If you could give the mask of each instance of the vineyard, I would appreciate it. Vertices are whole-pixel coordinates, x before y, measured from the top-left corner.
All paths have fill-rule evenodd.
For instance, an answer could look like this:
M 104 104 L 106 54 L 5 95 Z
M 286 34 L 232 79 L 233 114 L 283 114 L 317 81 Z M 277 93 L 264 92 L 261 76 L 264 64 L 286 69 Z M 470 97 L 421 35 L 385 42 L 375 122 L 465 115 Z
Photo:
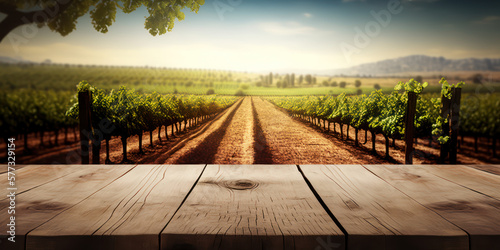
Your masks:
M 57 144 L 60 131 L 64 131 L 65 142 L 67 142 L 68 134 L 68 130 L 77 127 L 79 121 L 66 115 L 65 112 L 75 101 L 72 97 L 75 92 L 65 91 L 40 91 L 34 90 L 23 89 L 14 91 L 0 91 L 0 133 L 3 140 L 7 142 L 7 138 L 22 135 L 24 140 L 24 145 L 27 145 L 28 134 L 37 133 L 40 138 L 40 146 L 44 146 L 44 134 L 51 131 L 56 135 L 55 144 Z M 33 150 L 25 146 L 26 151 Z
M 424 95 L 420 94 L 427 85 L 412 81 L 405 83 L 400 82 L 391 94 L 384 94 L 380 91 L 374 91 L 369 95 L 348 96 L 344 95 L 316 97 L 312 96 L 294 97 L 268 97 L 267 99 L 288 112 L 292 115 L 308 121 L 329 130 L 332 123 L 334 132 L 338 123 L 341 140 L 343 136 L 343 126 L 347 126 L 345 138 L 349 139 L 349 127 L 353 127 L 355 131 L 355 145 L 358 146 L 358 130 L 364 130 L 366 139 L 366 133 L 371 132 L 373 152 L 375 148 L 376 135 L 380 134 L 385 138 L 386 150 L 386 157 L 389 157 L 390 138 L 393 140 L 393 147 L 396 139 L 404 139 L 405 133 L 405 115 L 408 99 L 408 92 L 417 92 L 417 101 L 414 125 L 415 131 L 414 138 L 428 138 L 430 144 L 434 141 L 442 145 L 448 144 L 450 139 L 449 134 L 442 130 L 444 125 L 450 122 L 450 117 L 442 115 L 442 100 L 452 98 L 451 89 L 460 88 L 463 83 L 459 83 L 455 86 L 451 85 L 443 78 L 441 82 L 443 98 L 435 95 Z M 492 137 L 493 156 L 495 154 L 496 140 L 500 135 L 500 100 L 498 94 L 491 94 L 478 99 L 473 95 L 465 95 L 463 103 L 460 107 L 460 117 L 459 130 L 463 140 L 464 135 L 475 137 L 475 146 L 477 152 L 477 137 Z
M 220 95 L 231 95 L 240 94 L 264 96 L 271 95 L 281 96 L 292 95 L 313 95 L 320 96 L 328 94 L 337 95 L 342 93 L 351 94 L 363 93 L 368 94 L 379 88 L 388 95 L 398 81 L 406 81 L 414 76 L 383 77 L 371 77 L 321 76 L 309 77 L 316 80 L 308 81 L 308 75 L 294 74 L 284 74 L 272 73 L 272 80 L 269 74 L 260 74 L 248 72 L 228 71 L 223 70 L 153 67 L 132 67 L 88 65 L 52 64 L 0 64 L 0 89 L 14 91 L 21 89 L 30 89 L 42 91 L 74 91 L 74 85 L 84 79 L 91 83 L 98 88 L 109 91 L 124 86 L 135 90 L 139 93 L 182 94 L 205 94 L 213 92 Z M 496 78 L 482 84 L 468 84 L 462 88 L 464 93 L 487 93 L 500 91 L 500 86 Z M 439 83 L 441 76 L 429 76 L 424 80 L 430 84 L 423 93 L 439 93 L 441 88 Z M 446 79 L 458 79 L 465 80 L 470 78 L 470 73 L 463 73 L 459 75 L 451 75 Z M 292 75 L 295 75 L 293 84 L 288 84 Z M 358 87 L 357 83 L 362 83 Z
M 232 94 L 238 89 L 239 83 L 248 82 L 255 76 L 251 74 L 217 70 L 185 69 L 145 67 L 140 68 L 136 67 L 98 66 L 68 65 L 4 65 L 0 64 L 0 73 L 3 77 L 0 80 L 0 87 L 3 89 L 24 89 L 74 91 L 74 85 L 84 79 L 101 89 L 108 90 L 117 89 L 121 86 L 125 86 L 136 89 L 137 92 L 144 93 L 150 93 L 154 92 L 165 93 L 172 93 L 175 89 L 180 93 L 205 94 L 208 89 L 217 89 L 226 90 Z
M 210 95 L 205 96 L 185 95 L 161 95 L 157 93 L 149 94 L 140 94 L 123 86 L 117 91 L 108 92 L 93 87 L 84 80 L 78 86 L 78 93 L 91 93 L 90 116 L 91 123 L 88 131 L 84 131 L 86 137 L 91 139 L 94 158 L 93 163 L 99 163 L 99 155 L 101 142 L 105 140 L 107 153 L 106 162 L 110 162 L 109 157 L 109 141 L 112 137 L 116 136 L 121 138 L 123 149 L 123 162 L 127 162 L 127 138 L 134 135 L 139 135 L 139 149 L 142 154 L 142 138 L 143 132 L 149 132 L 151 147 L 153 143 L 153 131 L 158 130 L 158 137 L 161 138 L 161 127 L 172 125 L 172 135 L 174 126 L 178 132 L 184 123 L 184 130 L 189 122 L 190 126 L 216 114 L 230 106 L 236 101 L 236 97 Z M 66 111 L 68 116 L 75 119 L 79 117 L 80 109 L 78 101 Z M 168 141 L 168 135 L 165 128 L 165 137 Z
M 495 159 L 497 139 L 499 135 L 500 102 L 498 94 L 462 94 L 460 109 L 460 122 L 456 124 L 459 142 L 452 142 L 451 127 L 453 122 L 449 110 L 445 113 L 443 100 L 449 105 L 453 98 L 453 90 L 463 86 L 450 85 L 443 79 L 441 83 L 441 94 L 426 94 L 427 85 L 412 81 L 405 83 L 401 82 L 389 93 L 379 90 L 363 95 L 284 96 L 267 96 L 264 103 L 253 97 L 250 105 L 246 100 L 227 112 L 222 117 L 215 118 L 240 98 L 232 96 L 146 93 L 123 86 L 116 90 L 95 87 L 85 82 L 78 85 L 78 92 L 89 92 L 89 113 L 91 123 L 83 134 L 77 134 L 80 108 L 77 94 L 73 91 L 32 90 L 20 89 L 9 91 L 0 91 L 1 133 L 3 139 L 14 137 L 23 141 L 21 149 L 29 159 L 36 159 L 37 152 L 50 152 L 50 148 L 57 150 L 75 150 L 77 142 L 86 137 L 90 139 L 88 147 L 94 163 L 149 161 L 140 155 L 154 154 L 165 160 L 163 147 L 173 148 L 183 136 L 171 137 L 180 132 L 203 127 L 204 131 L 218 119 L 228 119 L 215 129 L 217 136 L 207 133 L 204 137 L 218 137 L 213 144 L 216 148 L 219 142 L 225 145 L 219 149 L 230 155 L 232 150 L 247 152 L 252 143 L 259 148 L 265 147 L 274 134 L 290 126 L 280 121 L 280 126 L 266 120 L 278 119 L 276 115 L 259 115 L 268 100 L 292 116 L 307 121 L 326 132 L 331 131 L 340 138 L 340 142 L 348 145 L 351 137 L 356 148 L 371 141 L 371 149 L 374 156 L 385 148 L 385 159 L 399 158 L 397 150 L 399 141 L 405 139 L 405 125 L 408 102 L 408 93 L 413 92 L 416 96 L 416 101 L 413 139 L 428 141 L 427 147 L 447 149 L 452 145 L 465 146 L 477 156 L 487 160 L 486 151 Z M 254 149 L 258 162 L 271 163 L 270 154 Z M 258 126 L 278 126 L 273 133 L 264 136 Z M 286 155 L 286 148 L 281 141 L 276 146 L 276 151 Z M 199 156 L 216 150 L 204 148 L 196 149 Z M 239 145 L 231 145 L 231 141 L 238 141 L 247 148 L 239 149 Z M 312 159 L 301 151 L 300 155 L 308 158 L 300 163 L 308 163 Z M 228 156 L 207 157 L 203 160 L 222 159 Z M 241 158 L 251 159 L 251 153 L 242 153 Z M 223 159 L 224 163 L 231 163 L 235 156 Z M 105 155 L 100 155 L 101 147 L 105 147 Z M 357 137 L 364 131 L 363 142 Z M 440 158 L 431 162 L 444 162 L 444 158 Z M 245 133 L 245 140 L 241 139 L 239 133 Z M 127 152 L 132 152 L 132 160 L 129 160 Z M 209 124 L 199 122 L 203 120 L 210 120 Z M 323 151 L 327 146 L 313 150 Z M 239 128 L 231 126 L 245 127 L 244 132 Z M 218 138 L 228 135 L 231 139 Z M 231 131 L 240 131 L 234 136 Z
M 500 136 L 500 94 L 496 93 L 478 97 L 479 96 L 470 94 L 465 96 L 462 101 L 460 112 L 461 112 L 460 128 L 459 129 L 462 140 L 460 141 L 464 141 L 464 136 L 470 136 L 474 137 L 474 149 L 476 153 L 478 150 L 478 137 L 492 138 L 491 148 L 494 156 L 496 155 L 496 143 Z

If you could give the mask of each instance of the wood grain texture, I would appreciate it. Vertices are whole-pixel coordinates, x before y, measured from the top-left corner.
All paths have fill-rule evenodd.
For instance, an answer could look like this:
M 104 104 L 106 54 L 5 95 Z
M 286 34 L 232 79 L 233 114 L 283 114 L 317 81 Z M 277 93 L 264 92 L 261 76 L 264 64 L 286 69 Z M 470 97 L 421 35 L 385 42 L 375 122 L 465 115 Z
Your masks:
M 25 249 L 25 235 L 30 231 L 41 225 L 63 211 L 66 210 L 85 199 L 124 174 L 135 166 L 94 166 L 88 165 L 82 170 L 76 171 L 61 178 L 55 179 L 43 185 L 42 187 L 33 189 L 21 194 L 16 197 L 16 244 L 2 240 L 2 245 L 7 245 L 7 249 Z M 0 203 L 0 214 L 6 215 L 9 205 L 9 200 L 2 200 Z M 9 221 L 9 216 L 0 216 L 0 225 L 6 225 Z M 1 230 L 0 237 L 5 236 L 7 231 Z M 38 172 L 42 175 L 46 168 L 44 168 Z M 16 181 L 22 182 L 23 178 Z M 0 249 L 5 249 L 1 245 Z
M 464 166 L 456 165 L 444 165 L 440 166 L 432 166 L 433 168 L 432 173 L 448 181 L 450 181 L 469 189 L 483 194 L 487 196 L 491 197 L 500 201 L 500 176 L 483 171 L 468 167 Z M 428 166 L 417 166 L 417 168 L 425 168 Z
M 247 166 L 209 165 L 206 169 L 198 183 L 183 205 L 161 234 L 161 249 L 316 249 L 326 245 L 330 249 L 344 249 L 344 236 L 341 231 L 323 208 L 307 185 L 296 166 L 288 165 L 255 165 Z
M 329 209 L 348 233 L 348 249 L 468 249 L 468 238 L 465 232 L 415 201 L 359 165 L 342 165 L 338 166 L 330 165 L 303 165 L 299 167 Z
M 203 171 L 204 165 L 189 166 L 185 165 L 172 166 L 164 165 L 139 165 L 125 175 L 83 201 L 67 210 L 28 234 L 27 239 L 27 249 L 159 249 L 159 235 L 187 195 Z
M 466 231 L 470 236 L 470 245 L 472 250 L 487 249 L 497 249 L 500 244 L 500 201 L 469 189 L 460 185 L 446 180 L 438 176 L 442 171 L 433 166 L 401 166 L 393 165 L 391 166 L 364 166 L 369 170 L 402 192 L 406 194 L 424 206 L 432 210 L 444 218 Z M 475 178 L 473 175 L 469 178 Z
M 39 187 L 70 174 L 74 174 L 80 171 L 88 171 L 88 166 L 78 165 L 30 165 L 25 167 L 16 166 L 15 175 L 16 180 L 15 184 L 17 189 L 15 193 L 20 194 L 24 192 L 33 188 Z M 0 187 L 2 187 L 2 191 L 2 195 L 0 198 L 0 200 L 5 200 L 7 192 L 3 195 L 7 190 L 3 188 L 4 187 L 8 187 L 7 173 L 5 173 L 0 175 Z
M 473 168 L 487 172 L 492 174 L 499 175 L 500 175 L 500 165 L 468 165 L 467 167 Z
M 4 163 L 0 169 L 0 176 L 5 173 L 8 172 L 8 167 L 7 163 Z M 21 165 L 21 164 L 19 165 L 15 165 L 16 170 L 18 170 L 25 167 L 30 166 L 32 165 L 23 165 L 25 164 Z

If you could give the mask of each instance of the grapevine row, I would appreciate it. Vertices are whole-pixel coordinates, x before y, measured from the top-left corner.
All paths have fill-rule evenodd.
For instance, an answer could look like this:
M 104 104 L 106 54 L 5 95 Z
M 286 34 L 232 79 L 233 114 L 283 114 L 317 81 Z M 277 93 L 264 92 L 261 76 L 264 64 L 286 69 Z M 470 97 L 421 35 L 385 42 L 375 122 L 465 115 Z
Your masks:
M 27 142 L 29 133 L 40 133 L 40 146 L 43 146 L 44 132 L 54 132 L 56 137 L 55 142 L 57 145 L 60 130 L 65 130 L 65 141 L 67 141 L 68 128 L 74 128 L 78 125 L 77 120 L 65 115 L 65 111 L 72 105 L 71 100 L 73 93 L 64 91 L 44 91 L 24 89 L 18 89 L 20 90 L 0 91 L 0 133 L 3 140 L 7 142 L 7 138 L 17 137 L 21 134 L 24 138 L 24 142 L 25 150 L 29 151 Z
M 413 79 L 406 83 L 399 82 L 391 94 L 383 94 L 380 90 L 374 91 L 369 95 L 347 96 L 344 94 L 337 96 L 327 96 L 317 97 L 313 96 L 293 97 L 273 97 L 267 98 L 275 105 L 288 111 L 291 115 L 306 119 L 313 123 L 321 126 L 320 122 L 323 121 L 323 126 L 330 129 L 330 123 L 333 123 L 335 131 L 335 124 L 339 124 L 342 138 L 344 137 L 343 132 L 343 125 L 347 126 L 347 133 L 349 133 L 349 127 L 355 128 L 355 144 L 358 145 L 358 131 L 363 130 L 372 134 L 372 149 L 375 150 L 375 139 L 377 134 L 383 135 L 386 143 L 386 157 L 389 157 L 389 139 L 403 139 L 405 135 L 405 118 L 408 99 L 408 92 L 415 92 L 417 95 L 417 103 L 414 124 L 415 132 L 415 138 L 437 135 L 441 134 L 440 127 L 444 121 L 440 114 L 441 98 L 425 98 L 420 94 L 427 85 L 416 82 Z M 442 136 L 439 139 L 440 143 L 444 143 L 449 139 Z M 447 82 L 443 79 L 442 83 L 444 88 L 449 86 Z
M 165 126 L 165 136 L 168 141 L 168 137 L 166 127 L 172 124 L 172 134 L 175 126 L 179 132 L 183 122 L 185 129 L 188 123 L 195 124 L 204 119 L 217 114 L 231 105 L 239 98 L 235 97 L 211 95 L 207 96 L 185 95 L 161 95 L 157 93 L 147 94 L 140 94 L 135 91 L 122 86 L 118 91 L 113 90 L 109 93 L 104 90 L 93 87 L 85 81 L 78 84 L 78 92 L 91 92 L 91 123 L 92 131 L 87 131 L 88 135 L 92 139 L 93 161 L 95 163 L 99 161 L 99 154 L 101 142 L 104 140 L 108 149 L 110 139 L 115 136 L 120 137 L 122 141 L 123 149 L 123 161 L 127 162 L 127 138 L 134 135 L 139 135 L 139 149 L 142 153 L 142 136 L 143 132 L 149 132 L 152 146 L 152 132 L 158 128 L 160 136 L 162 126 Z M 79 114 L 79 105 L 76 101 L 75 104 L 67 110 L 67 115 L 73 118 L 77 118 Z M 109 150 L 106 150 L 106 162 L 110 162 L 109 155 Z
M 496 143 L 500 135 L 500 94 L 496 93 L 494 94 L 490 94 L 478 96 L 471 94 L 465 96 L 462 100 L 462 104 L 460 110 L 461 114 L 460 127 L 459 131 L 462 137 L 462 142 L 464 141 L 462 136 L 470 136 L 474 137 L 474 146 L 476 154 L 478 151 L 477 143 L 478 137 L 492 138 L 491 150 L 492 149 L 493 156 L 496 156 Z

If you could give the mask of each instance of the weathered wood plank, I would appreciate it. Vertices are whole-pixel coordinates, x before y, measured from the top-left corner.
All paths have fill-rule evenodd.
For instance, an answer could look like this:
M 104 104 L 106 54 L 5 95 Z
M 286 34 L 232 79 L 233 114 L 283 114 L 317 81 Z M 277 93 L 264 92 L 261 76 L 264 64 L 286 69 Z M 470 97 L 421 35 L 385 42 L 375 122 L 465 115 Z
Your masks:
M 468 165 L 467 167 L 473 168 L 487 172 L 492 174 L 499 175 L 500 175 L 500 165 Z
M 256 165 L 248 166 L 208 165 L 200 180 L 176 215 L 161 234 L 161 249 L 314 249 L 326 246 L 332 249 L 344 249 L 344 235 L 320 204 L 295 166 L 287 165 Z
M 342 165 L 338 166 L 330 165 L 301 165 L 300 168 L 314 189 L 348 234 L 348 249 L 468 249 L 468 241 L 467 234 L 462 230 L 413 200 L 370 172 L 360 165 Z
M 200 165 L 191 166 L 181 165 L 174 166 L 164 165 L 140 165 L 122 177 L 78 204 L 65 211 L 38 228 L 29 233 L 27 237 L 27 249 L 144 249 L 159 249 L 159 235 L 202 173 L 204 166 Z
M 85 199 L 97 191 L 115 180 L 135 166 L 88 166 L 84 169 L 50 182 L 41 187 L 30 190 L 17 196 L 16 201 L 15 215 L 16 219 L 16 243 L 2 241 L 2 244 L 7 244 L 7 249 L 25 249 L 25 235 L 30 231 L 41 225 L 63 211 L 71 207 Z M 7 215 L 10 200 L 2 200 L 0 203 L 0 214 Z M 0 224 L 5 225 L 9 223 L 9 216 L 0 216 Z M 0 237 L 6 236 L 6 229 L 0 232 Z M 22 183 L 22 179 L 17 181 Z
M 437 176 L 439 173 L 434 166 L 364 166 L 368 169 L 381 178 L 418 202 L 464 230 L 470 235 L 470 245 L 472 250 L 487 249 L 496 249 L 500 244 L 500 201 L 441 178 Z
M 5 164 L 2 164 L 2 168 L 0 168 L 0 175 L 4 174 L 8 172 L 8 166 L 5 162 Z M 30 165 L 15 165 L 16 170 L 18 170 L 27 166 L 32 166 Z
M 472 190 L 486 195 L 496 199 L 500 201 L 500 176 L 465 166 L 455 165 L 444 165 L 440 166 L 433 166 L 432 173 L 437 176 L 465 187 Z M 425 168 L 428 166 L 418 166 L 418 168 Z
M 50 182 L 66 176 L 70 174 L 74 174 L 80 171 L 87 172 L 89 166 L 77 165 L 30 165 L 19 168 L 21 166 L 16 166 L 15 174 L 16 193 L 20 194 L 24 192 L 33 188 L 41 186 Z M 0 175 L 0 187 L 8 187 L 7 173 L 5 173 Z M 0 200 L 7 200 L 6 195 L 2 195 Z M 3 191 L 7 191 L 4 188 Z

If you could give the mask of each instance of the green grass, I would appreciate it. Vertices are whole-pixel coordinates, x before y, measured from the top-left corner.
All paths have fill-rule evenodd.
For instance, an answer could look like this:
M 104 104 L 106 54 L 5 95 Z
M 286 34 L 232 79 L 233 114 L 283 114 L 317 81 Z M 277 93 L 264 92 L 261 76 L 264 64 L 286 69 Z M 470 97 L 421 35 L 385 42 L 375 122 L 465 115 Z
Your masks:
M 357 90 L 354 86 L 355 80 L 360 80 L 362 93 L 368 94 L 375 90 L 374 85 L 378 84 L 385 93 L 390 93 L 398 81 L 407 81 L 411 78 L 383 77 L 364 78 L 360 77 L 335 77 L 317 76 L 317 84 L 313 86 L 301 86 L 290 88 L 276 88 L 277 82 L 282 80 L 283 76 L 274 79 L 273 84 L 269 87 L 256 87 L 261 75 L 254 73 L 221 71 L 217 70 L 171 69 L 138 68 L 126 67 L 79 66 L 71 65 L 66 66 L 60 65 L 0 65 L 0 89 L 11 90 L 22 88 L 42 90 L 76 91 L 76 86 L 80 81 L 85 80 L 96 87 L 108 90 L 117 89 L 122 85 L 136 90 L 142 93 L 148 93 L 157 92 L 163 94 L 169 93 L 192 94 L 206 94 L 209 89 L 213 89 L 216 94 L 227 95 L 234 95 L 240 88 L 244 87 L 243 92 L 247 95 L 324 95 L 328 94 L 337 95 L 342 93 L 351 94 L 356 94 Z M 487 83 L 479 85 L 466 82 L 463 93 L 485 93 L 500 92 L 500 83 Z M 427 93 L 439 93 L 441 88 L 436 77 L 432 76 L 422 79 L 430 84 L 423 92 Z M 324 86 L 322 81 L 335 82 L 346 82 L 346 88 Z M 448 81 L 455 84 L 458 80 L 453 78 Z M 295 82 L 298 84 L 298 74 Z
M 262 96 L 275 95 L 279 96 L 292 95 L 325 95 L 330 94 L 337 95 L 342 93 L 351 94 L 355 94 L 357 91 L 357 89 L 353 87 L 339 88 L 341 87 L 304 87 L 288 88 L 264 87 L 251 87 L 247 90 L 243 92 L 248 95 L 258 95 Z M 374 88 L 367 87 L 361 88 L 363 93 L 367 94 L 374 90 Z

